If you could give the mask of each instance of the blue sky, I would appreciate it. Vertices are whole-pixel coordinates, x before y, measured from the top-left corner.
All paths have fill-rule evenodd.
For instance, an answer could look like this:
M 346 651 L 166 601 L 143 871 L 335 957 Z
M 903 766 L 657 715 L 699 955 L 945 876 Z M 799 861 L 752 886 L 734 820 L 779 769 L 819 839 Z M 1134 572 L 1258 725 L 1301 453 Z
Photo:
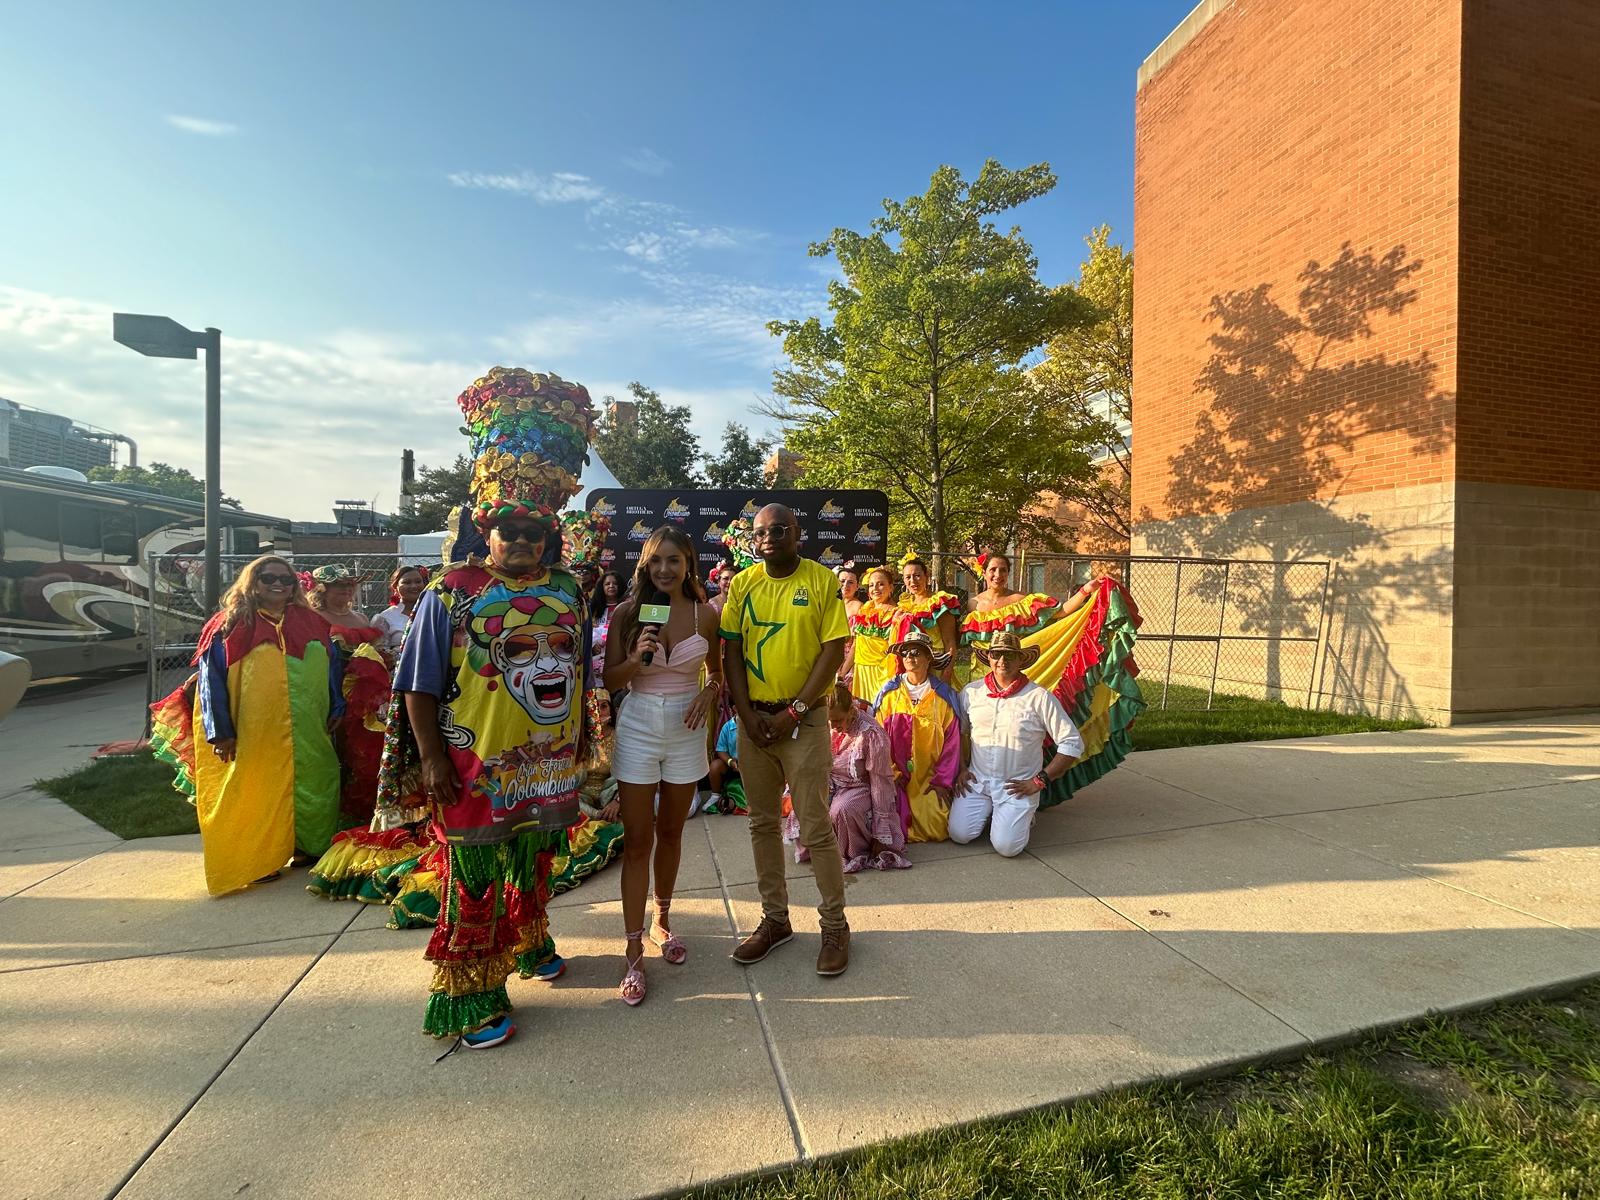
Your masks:
M 142 456 L 199 469 L 200 371 L 195 363 L 141 359 L 109 341 L 110 310 L 147 311 L 224 329 L 224 489 L 261 511 L 319 519 L 334 498 L 363 497 L 394 507 L 402 446 L 435 463 L 461 449 L 452 396 L 493 363 L 552 370 L 605 395 L 636 378 L 691 407 L 707 450 L 729 418 L 749 422 L 781 354 L 764 321 L 823 311 L 828 267 L 805 249 L 837 226 L 865 228 L 884 197 L 917 193 L 941 162 L 973 174 L 987 156 L 1012 166 L 1048 160 L 1061 178 L 1055 193 L 1016 212 L 1048 283 L 1074 278 L 1086 231 L 1104 221 L 1131 242 L 1133 97 L 1137 64 L 1183 18 L 1191 0 L 1006 4 L 466 4 L 450 10 L 420 3 L 66 3 L 9 7 L 0 52 L 0 228 L 0 395 L 112 427 L 138 439 Z

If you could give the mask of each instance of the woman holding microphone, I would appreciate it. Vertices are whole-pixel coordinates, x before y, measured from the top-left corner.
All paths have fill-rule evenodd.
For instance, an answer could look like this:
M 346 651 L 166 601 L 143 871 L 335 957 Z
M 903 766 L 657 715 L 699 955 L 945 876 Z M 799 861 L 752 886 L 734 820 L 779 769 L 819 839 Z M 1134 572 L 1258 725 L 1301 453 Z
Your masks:
M 621 997 L 632 1007 L 644 1001 L 647 987 L 642 969 L 645 897 L 654 858 L 656 913 L 651 939 L 668 963 L 682 964 L 688 948 L 670 929 L 669 909 L 680 861 L 683 828 L 699 782 L 708 772 L 706 721 L 714 714 L 721 689 L 720 655 L 709 653 L 716 641 L 718 620 L 697 579 L 694 544 L 676 526 L 666 525 L 654 531 L 643 545 L 628 598 L 618 606 L 607 635 L 604 682 L 609 691 L 629 690 L 617 714 L 612 773 L 617 781 L 624 831 L 621 887 L 627 942 Z

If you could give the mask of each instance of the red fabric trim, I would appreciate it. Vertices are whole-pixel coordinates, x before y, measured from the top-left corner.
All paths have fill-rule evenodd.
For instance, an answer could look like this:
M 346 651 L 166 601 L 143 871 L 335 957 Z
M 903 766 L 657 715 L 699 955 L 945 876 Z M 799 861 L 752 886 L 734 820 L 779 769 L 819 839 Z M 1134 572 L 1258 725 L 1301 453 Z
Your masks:
M 983 680 L 987 691 L 987 695 L 991 698 L 1010 698 L 1016 695 L 1030 682 L 1025 674 L 1019 676 L 1011 685 L 1001 688 L 995 679 L 993 670 L 985 675 Z
M 268 619 L 259 615 L 250 621 L 243 621 L 225 635 L 221 633 L 225 614 L 219 613 L 211 618 L 202 629 L 193 663 L 197 663 L 208 651 L 218 636 L 224 636 L 225 659 L 228 666 L 234 665 L 258 645 L 265 643 L 278 645 L 278 631 Z M 286 607 L 282 625 L 282 633 L 285 652 L 292 657 L 301 658 L 310 643 L 328 639 L 332 628 L 321 615 L 310 609 L 296 605 Z
M 978 633 L 993 633 L 1019 623 L 1031 630 L 1040 625 L 1039 616 L 1048 610 L 1060 607 L 1060 601 L 1051 596 L 1039 595 L 1026 597 L 1029 602 L 1025 618 L 996 616 L 988 612 L 970 612 L 962 621 L 960 630 L 963 634 Z
M 1087 673 L 1101 661 L 1104 651 L 1099 640 L 1108 607 L 1106 586 L 1117 586 L 1108 579 L 1097 580 L 1089 618 L 1072 656 L 1053 692 L 1070 712 L 1084 686 Z

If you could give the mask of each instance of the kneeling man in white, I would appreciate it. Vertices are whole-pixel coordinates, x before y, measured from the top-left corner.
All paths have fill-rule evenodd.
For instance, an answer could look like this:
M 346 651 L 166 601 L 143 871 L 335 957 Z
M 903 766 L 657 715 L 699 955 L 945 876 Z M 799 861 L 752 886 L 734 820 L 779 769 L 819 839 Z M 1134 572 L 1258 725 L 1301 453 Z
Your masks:
M 991 670 L 961 692 L 970 739 L 970 767 L 964 774 L 949 814 L 949 837 L 958 843 L 972 842 L 992 820 L 990 840 L 997 853 L 1011 858 L 1026 848 L 1042 793 L 1050 782 L 1063 775 L 1083 750 L 1082 736 L 1055 696 L 1028 679 L 1022 672 L 1038 658 L 1038 647 L 1024 648 L 1015 632 L 1001 631 L 976 652 Z M 1056 752 L 1050 763 L 1041 767 L 1046 737 L 1056 745 Z

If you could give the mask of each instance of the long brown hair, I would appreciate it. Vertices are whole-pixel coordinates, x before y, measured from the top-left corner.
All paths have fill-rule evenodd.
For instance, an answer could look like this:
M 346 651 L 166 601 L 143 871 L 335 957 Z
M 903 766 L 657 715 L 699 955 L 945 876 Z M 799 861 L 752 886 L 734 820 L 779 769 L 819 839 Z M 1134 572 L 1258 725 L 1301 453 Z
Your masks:
M 222 617 L 220 632 L 224 636 L 245 621 L 253 621 L 257 613 L 254 592 L 260 572 L 269 564 L 278 564 L 293 577 L 297 574 L 291 564 L 279 556 L 269 554 L 261 556 L 247 564 L 224 594 L 220 602 L 219 613 Z M 287 604 L 302 607 L 310 607 L 297 578 L 296 582 Z
M 648 564 L 651 557 L 659 552 L 664 544 L 679 550 L 685 561 L 685 574 L 682 586 L 682 598 L 692 601 L 705 602 L 707 597 L 698 577 L 696 553 L 693 542 L 679 527 L 668 524 L 656 529 L 643 544 L 627 596 L 617 607 L 611 628 L 620 632 L 625 653 L 631 653 L 639 633 L 638 609 L 655 590 L 649 577 Z

